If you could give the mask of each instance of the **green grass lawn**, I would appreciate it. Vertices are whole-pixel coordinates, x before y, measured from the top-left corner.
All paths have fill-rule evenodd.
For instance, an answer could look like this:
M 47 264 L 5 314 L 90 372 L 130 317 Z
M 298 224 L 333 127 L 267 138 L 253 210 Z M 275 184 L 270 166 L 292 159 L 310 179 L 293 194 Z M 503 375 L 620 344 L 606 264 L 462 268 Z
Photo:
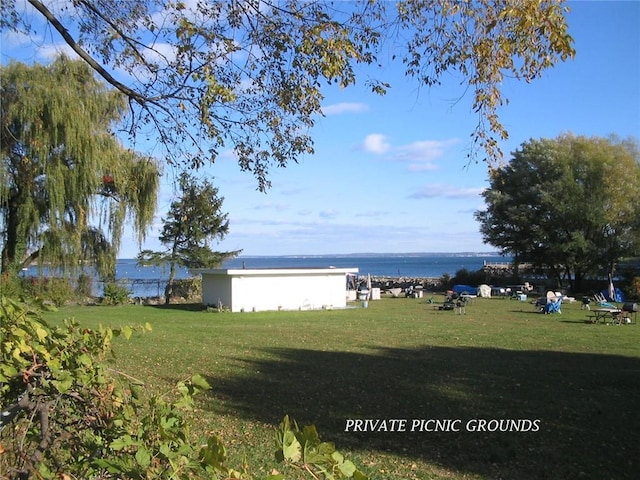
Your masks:
M 45 317 L 52 320 L 73 316 L 86 326 L 152 323 L 154 331 L 117 343 L 116 368 L 143 381 L 151 389 L 168 392 L 175 383 L 199 372 L 208 379 L 214 389 L 201 397 L 193 419 L 195 434 L 219 434 L 227 447 L 231 466 L 239 466 L 245 456 L 253 471 L 273 464 L 274 430 L 286 413 L 302 424 L 316 424 L 322 440 L 335 442 L 372 479 L 611 479 L 640 478 L 640 325 L 588 324 L 579 303 L 563 305 L 562 314 L 546 315 L 535 313 L 532 304 L 512 300 L 476 299 L 463 316 L 451 311 L 438 311 L 423 299 L 385 298 L 369 302 L 369 308 L 302 312 L 212 313 L 190 306 L 66 307 Z M 345 432 L 348 419 L 407 419 L 406 432 Z M 537 420 L 538 431 L 468 431 L 480 420 Z M 413 420 L 452 420 L 461 431 L 409 432 Z

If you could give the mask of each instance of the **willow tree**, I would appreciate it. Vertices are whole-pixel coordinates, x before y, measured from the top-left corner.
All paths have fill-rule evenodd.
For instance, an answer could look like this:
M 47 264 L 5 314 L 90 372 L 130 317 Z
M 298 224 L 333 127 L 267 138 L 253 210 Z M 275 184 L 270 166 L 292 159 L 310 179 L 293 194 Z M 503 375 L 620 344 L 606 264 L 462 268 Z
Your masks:
M 2 272 L 12 274 L 32 262 L 38 261 L 70 271 L 85 261 L 93 261 L 102 277 L 114 272 L 115 257 L 126 220 L 130 220 L 141 239 L 153 218 L 159 181 L 157 165 L 151 160 L 123 147 L 113 134 L 112 127 L 123 115 L 126 105 L 125 96 L 93 78 L 95 73 L 83 62 L 61 57 L 48 66 L 13 63 L 0 69 L 1 93 L 0 225 L 2 245 Z
M 452 72 L 461 83 L 461 92 L 471 92 L 473 108 L 478 116 L 477 128 L 472 133 L 477 148 L 472 149 L 494 163 L 502 156 L 497 142 L 508 135 L 498 116 L 499 107 L 507 102 L 502 89 L 512 79 L 531 81 L 551 67 L 573 55 L 572 40 L 568 33 L 562 0 L 473 0 L 405 0 L 391 2 L 365 0 L 350 2 L 282 0 L 209 1 L 143 0 L 139 1 L 81 0 L 60 3 L 43 0 L 27 0 L 26 4 L 4 0 L 0 27 L 32 35 L 45 21 L 77 55 L 130 100 L 129 131 L 133 134 L 155 128 L 155 137 L 166 146 L 167 153 L 196 165 L 232 149 L 242 169 L 255 173 L 261 190 L 268 187 L 269 167 L 285 165 L 314 150 L 310 129 L 322 113 L 323 89 L 328 83 L 345 87 L 356 83 L 357 64 L 380 65 L 388 72 L 392 61 L 419 85 L 434 86 Z M 382 94 L 391 86 L 372 69 L 367 81 L 372 91 Z

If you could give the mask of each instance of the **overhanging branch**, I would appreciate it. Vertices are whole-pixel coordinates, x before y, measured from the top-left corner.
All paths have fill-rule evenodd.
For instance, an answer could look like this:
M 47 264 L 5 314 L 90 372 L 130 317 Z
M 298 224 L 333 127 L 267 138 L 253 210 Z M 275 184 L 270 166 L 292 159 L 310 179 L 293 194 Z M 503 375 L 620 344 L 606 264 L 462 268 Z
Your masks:
M 31 5 L 46 18 L 47 21 L 58 31 L 65 41 L 72 49 L 77 54 L 94 70 L 110 84 L 127 96 L 141 105 L 143 105 L 148 102 L 147 98 L 118 81 L 76 42 L 74 38 L 49 9 L 38 0 L 27 0 Z

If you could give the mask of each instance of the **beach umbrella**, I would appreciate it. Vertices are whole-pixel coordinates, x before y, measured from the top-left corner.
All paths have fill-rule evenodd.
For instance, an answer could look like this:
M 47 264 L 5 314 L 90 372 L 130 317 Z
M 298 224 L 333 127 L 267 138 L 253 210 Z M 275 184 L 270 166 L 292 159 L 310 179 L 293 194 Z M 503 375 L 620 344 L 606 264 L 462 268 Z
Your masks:
M 616 300 L 616 293 L 611 273 L 608 276 L 609 281 L 608 290 L 608 296 L 610 301 L 615 302 Z

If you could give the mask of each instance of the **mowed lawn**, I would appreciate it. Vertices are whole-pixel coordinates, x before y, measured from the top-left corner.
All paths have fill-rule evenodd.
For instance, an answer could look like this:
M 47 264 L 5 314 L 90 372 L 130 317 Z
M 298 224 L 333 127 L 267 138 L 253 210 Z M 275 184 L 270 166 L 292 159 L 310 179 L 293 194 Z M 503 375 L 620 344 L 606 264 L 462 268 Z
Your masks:
M 302 424 L 316 424 L 322 440 L 335 442 L 371 479 L 640 479 L 640 325 L 610 325 L 586 323 L 587 314 L 578 303 L 563 305 L 562 314 L 547 315 L 536 313 L 531 303 L 499 299 L 476 299 L 461 316 L 454 311 L 438 311 L 424 299 L 385 298 L 369 302 L 369 308 L 304 312 L 208 313 L 193 305 L 168 306 L 66 307 L 45 317 L 53 321 L 72 316 L 88 327 L 151 323 L 154 331 L 117 342 L 115 367 L 143 381 L 151 391 L 170 392 L 175 383 L 199 372 L 209 380 L 213 390 L 200 397 L 197 411 L 193 412 L 193 432 L 204 437 L 214 432 L 222 438 L 228 450 L 229 466 L 239 467 L 245 458 L 258 478 L 277 466 L 274 460 L 274 430 L 286 413 Z M 349 420 L 369 420 L 407 420 L 403 431 L 345 431 Z M 483 420 L 489 425 L 526 425 L 532 421 L 537 427 L 528 431 L 476 431 Z M 414 421 L 433 420 L 458 431 L 410 431 Z M 421 424 L 433 428 L 435 422 Z

